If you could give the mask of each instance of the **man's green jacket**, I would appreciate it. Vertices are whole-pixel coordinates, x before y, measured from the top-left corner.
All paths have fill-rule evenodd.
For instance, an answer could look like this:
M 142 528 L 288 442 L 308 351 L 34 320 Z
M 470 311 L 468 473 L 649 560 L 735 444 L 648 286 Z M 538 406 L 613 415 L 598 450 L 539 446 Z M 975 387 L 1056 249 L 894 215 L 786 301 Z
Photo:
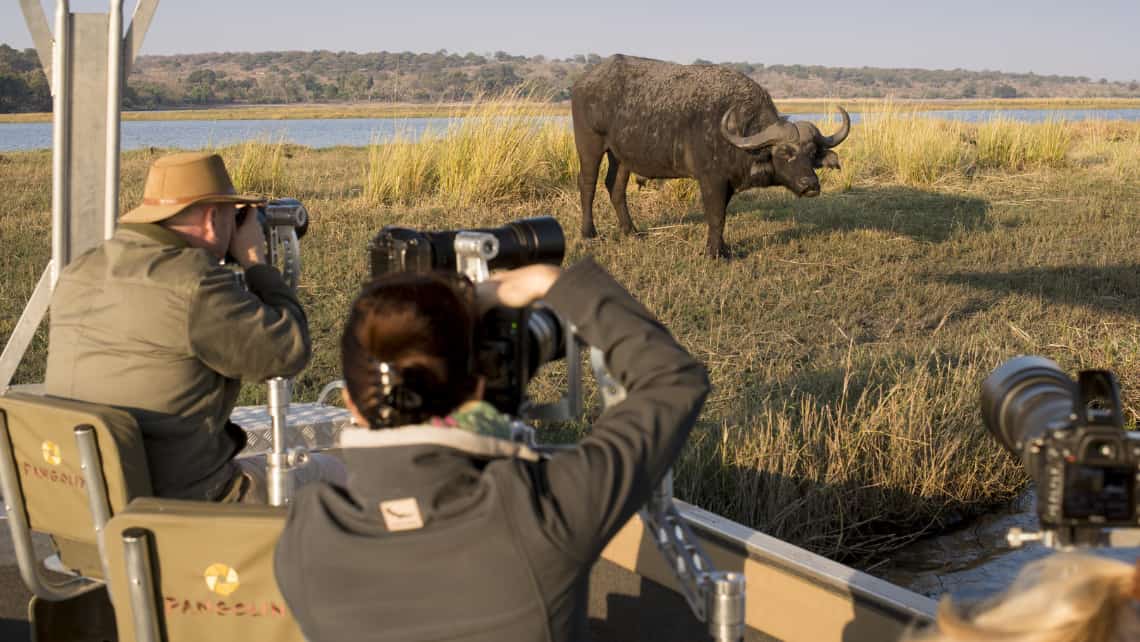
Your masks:
M 253 381 L 298 374 L 311 356 L 307 320 L 297 298 L 272 266 L 254 264 L 243 275 L 222 266 L 208 251 L 190 246 L 182 237 L 157 224 L 122 224 L 111 239 L 73 261 L 61 274 L 52 297 L 46 388 L 47 394 L 121 407 L 139 420 L 156 496 L 212 500 L 223 494 L 235 472 L 230 461 L 244 445 L 244 433 L 227 421 L 244 379 Z

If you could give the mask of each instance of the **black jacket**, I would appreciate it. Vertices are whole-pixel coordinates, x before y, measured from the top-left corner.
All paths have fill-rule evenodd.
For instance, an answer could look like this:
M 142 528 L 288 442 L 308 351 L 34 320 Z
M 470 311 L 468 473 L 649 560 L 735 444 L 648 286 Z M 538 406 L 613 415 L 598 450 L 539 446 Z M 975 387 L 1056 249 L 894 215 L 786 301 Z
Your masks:
M 668 331 L 601 268 L 588 259 L 563 272 L 544 301 L 571 322 L 585 342 L 604 350 L 611 373 L 627 388 L 627 399 L 604 412 L 576 448 L 541 459 L 491 457 L 436 443 L 414 443 L 345 450 L 350 477 L 347 489 L 319 483 L 299 491 L 276 551 L 276 573 L 284 596 L 310 642 L 446 640 L 532 642 L 587 640 L 587 597 L 590 569 L 609 540 L 642 505 L 678 456 L 709 389 L 705 369 L 672 339 Z M 381 432 L 409 435 L 422 427 Z

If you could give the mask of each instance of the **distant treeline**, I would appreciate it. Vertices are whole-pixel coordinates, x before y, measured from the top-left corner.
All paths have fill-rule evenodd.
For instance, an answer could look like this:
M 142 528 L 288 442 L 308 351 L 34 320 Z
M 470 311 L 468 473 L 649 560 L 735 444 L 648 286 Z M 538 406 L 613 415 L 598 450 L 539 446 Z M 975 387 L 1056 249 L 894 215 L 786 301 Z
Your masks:
M 123 95 L 125 109 L 151 109 L 192 106 L 337 102 L 348 101 L 417 102 L 464 101 L 480 95 L 496 95 L 506 91 L 526 89 L 555 101 L 568 100 L 573 81 L 588 67 L 601 61 L 597 54 L 584 54 L 562 59 L 516 56 L 500 51 L 489 55 L 452 53 L 443 50 L 433 53 L 392 52 L 364 53 L 320 51 L 292 51 L 249 53 L 211 53 L 140 57 L 132 69 Z M 1086 77 L 1005 73 L 993 71 L 852 68 L 736 62 L 718 63 L 697 59 L 694 64 L 723 64 L 755 78 L 777 98 L 863 97 L 907 99 L 1049 97 L 1140 97 L 1140 82 L 1124 83 Z M 0 44 L 0 113 L 51 110 L 50 90 L 34 49 L 19 50 Z

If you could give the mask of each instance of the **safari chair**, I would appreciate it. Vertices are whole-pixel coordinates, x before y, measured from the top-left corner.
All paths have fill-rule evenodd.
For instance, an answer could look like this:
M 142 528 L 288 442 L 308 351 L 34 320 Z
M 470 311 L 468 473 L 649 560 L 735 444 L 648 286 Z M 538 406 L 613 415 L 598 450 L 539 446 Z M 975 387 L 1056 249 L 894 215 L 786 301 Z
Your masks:
M 51 621 L 74 620 L 73 611 L 84 612 L 90 618 L 110 620 L 91 610 L 92 604 L 108 604 L 101 584 L 105 574 L 100 550 L 104 527 L 111 516 L 124 508 L 132 498 L 153 493 L 139 429 L 129 413 L 104 406 L 53 397 L 14 393 L 0 397 L 0 483 L 21 577 L 34 596 L 30 610 L 38 640 L 59 637 L 42 633 L 46 629 L 61 630 Z M 33 550 L 32 531 L 50 535 L 62 564 L 72 576 L 50 576 Z M 88 618 L 87 633 L 102 639 Z M 82 635 L 68 633 L 67 639 L 84 639 Z
M 214 640 L 221 642 L 304 642 L 304 637 L 279 590 L 273 567 L 274 549 L 285 524 L 286 509 L 277 507 L 223 504 L 140 497 L 109 521 L 106 528 L 108 583 L 121 642 L 172 642 Z
M 99 579 L 104 577 L 99 551 L 99 536 L 107 520 L 135 497 L 153 493 L 140 432 L 135 421 L 127 412 L 100 405 L 47 396 L 12 394 L 0 397 L 0 486 L 7 501 L 8 516 L 24 580 L 37 596 L 50 600 L 62 597 L 41 576 L 31 558 L 31 530 L 52 536 L 63 565 L 83 577 Z

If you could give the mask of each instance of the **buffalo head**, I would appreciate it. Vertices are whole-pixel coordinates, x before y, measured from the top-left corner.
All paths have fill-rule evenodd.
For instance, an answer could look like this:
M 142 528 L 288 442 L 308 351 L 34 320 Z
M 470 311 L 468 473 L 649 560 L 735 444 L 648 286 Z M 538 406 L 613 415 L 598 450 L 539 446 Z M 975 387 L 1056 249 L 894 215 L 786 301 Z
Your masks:
M 850 132 L 850 117 L 842 107 L 837 107 L 844 121 L 838 131 L 830 136 L 824 136 L 814 124 L 797 120 L 794 124 L 783 117 L 759 132 L 750 136 L 741 136 L 729 130 L 729 122 L 733 115 L 734 109 L 727 110 L 721 121 L 721 133 L 733 145 L 747 151 L 768 151 L 753 162 L 752 173 L 771 173 L 771 183 L 781 184 L 798 196 L 817 196 L 820 192 L 820 185 L 815 170 L 824 167 L 836 169 L 840 168 L 838 155 L 831 149 L 844 141 Z

